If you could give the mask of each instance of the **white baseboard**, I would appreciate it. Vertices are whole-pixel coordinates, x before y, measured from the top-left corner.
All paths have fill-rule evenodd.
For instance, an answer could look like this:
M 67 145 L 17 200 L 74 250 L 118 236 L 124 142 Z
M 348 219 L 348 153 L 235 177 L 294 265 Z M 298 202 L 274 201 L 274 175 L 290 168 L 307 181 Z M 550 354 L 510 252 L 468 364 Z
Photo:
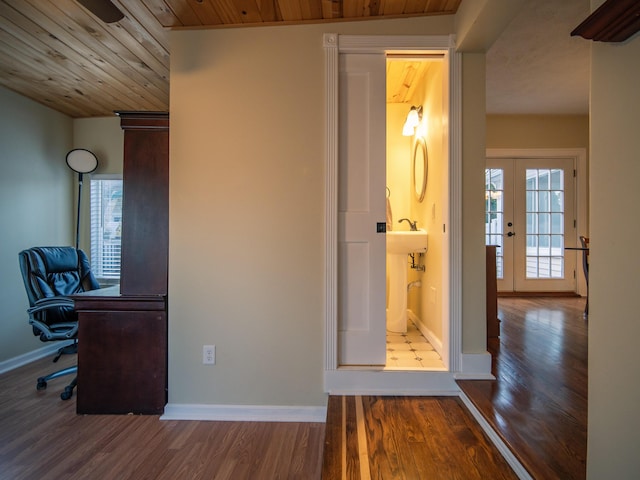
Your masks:
M 213 421 L 251 421 L 274 422 L 301 422 L 326 423 L 326 406 L 289 406 L 233 405 L 182 404 L 169 404 L 165 406 L 164 414 L 159 419 L 164 420 L 190 420 Z
M 61 342 L 53 342 L 40 348 L 0 362 L 0 374 L 7 372 L 45 357 L 55 354 L 62 345 Z
M 430 344 L 432 345 L 435 351 L 439 354 L 441 358 L 444 358 L 443 353 L 443 347 L 441 339 L 436 336 L 421 320 L 411 309 L 407 309 L 407 313 L 410 319 L 415 323 L 417 327 Z
M 456 373 L 455 376 L 456 380 L 495 380 L 495 378 L 491 372 L 491 364 L 492 358 L 490 352 L 483 352 L 485 353 L 471 354 L 461 354 L 461 371 Z
M 467 408 L 496 447 L 514 471 L 520 480 L 533 480 L 527 471 L 517 459 L 498 434 L 491 426 L 463 391 L 461 391 L 459 396 Z

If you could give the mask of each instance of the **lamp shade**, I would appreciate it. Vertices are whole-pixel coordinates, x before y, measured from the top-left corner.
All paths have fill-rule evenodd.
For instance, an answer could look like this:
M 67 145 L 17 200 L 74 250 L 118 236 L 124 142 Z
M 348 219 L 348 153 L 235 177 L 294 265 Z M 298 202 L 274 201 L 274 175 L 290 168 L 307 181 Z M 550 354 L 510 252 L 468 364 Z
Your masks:
M 411 108 L 407 116 L 407 118 L 405 124 L 413 128 L 417 127 L 419 123 L 420 120 L 418 112 L 415 107 L 411 107 Z
M 405 122 L 403 128 L 402 136 L 411 136 L 415 134 L 415 128 L 419 126 L 422 115 L 422 106 L 417 106 L 419 107 L 412 106 L 409 111 Z
M 66 156 L 66 163 L 72 170 L 78 173 L 89 173 L 94 171 L 98 165 L 98 161 L 96 155 L 90 151 L 85 149 L 72 149 Z

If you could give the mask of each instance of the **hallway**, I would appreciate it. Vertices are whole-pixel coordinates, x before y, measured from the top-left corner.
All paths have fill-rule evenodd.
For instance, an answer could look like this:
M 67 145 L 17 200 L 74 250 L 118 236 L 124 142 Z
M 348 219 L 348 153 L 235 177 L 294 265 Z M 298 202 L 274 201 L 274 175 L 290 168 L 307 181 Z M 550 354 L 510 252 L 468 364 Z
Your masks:
M 490 340 L 488 347 L 493 356 L 492 370 L 497 380 L 458 380 L 463 393 L 481 414 L 533 479 L 584 479 L 586 475 L 587 425 L 587 322 L 583 315 L 585 298 L 546 297 L 502 298 L 498 300 L 501 323 L 501 338 Z M 323 479 L 399 478 L 403 479 L 512 478 L 517 477 L 461 400 L 455 397 L 420 397 L 364 396 L 329 396 L 323 462 Z
M 538 297 L 516 298 L 499 297 L 500 339 L 490 339 L 488 347 L 493 356 L 492 372 L 496 377 L 496 381 L 457 381 L 461 388 L 534 479 L 584 479 L 586 474 L 587 430 L 587 358 L 588 324 L 583 315 L 585 298 Z

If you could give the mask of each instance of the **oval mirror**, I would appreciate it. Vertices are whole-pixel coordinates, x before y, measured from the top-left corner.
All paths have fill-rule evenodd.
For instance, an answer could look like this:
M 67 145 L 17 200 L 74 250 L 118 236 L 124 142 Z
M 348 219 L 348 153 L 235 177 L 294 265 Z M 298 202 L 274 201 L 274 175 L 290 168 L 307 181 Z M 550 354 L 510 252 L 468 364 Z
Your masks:
M 422 202 L 425 196 L 428 174 L 428 155 L 426 143 L 424 137 L 418 137 L 415 142 L 413 151 L 412 172 L 414 191 L 418 202 Z
M 74 149 L 69 151 L 66 157 L 66 163 L 72 170 L 78 173 L 89 173 L 94 171 L 98 165 L 97 157 L 91 151 L 84 149 Z

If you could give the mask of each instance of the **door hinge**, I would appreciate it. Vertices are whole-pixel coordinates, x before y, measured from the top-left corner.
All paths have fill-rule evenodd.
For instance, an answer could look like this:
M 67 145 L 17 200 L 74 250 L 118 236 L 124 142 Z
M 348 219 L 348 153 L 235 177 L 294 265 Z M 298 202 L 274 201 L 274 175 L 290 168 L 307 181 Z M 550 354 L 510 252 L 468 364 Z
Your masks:
M 573 225 L 574 230 L 577 226 L 577 222 L 574 218 Z
M 577 172 L 575 168 L 573 171 L 573 177 L 576 178 L 577 174 Z

